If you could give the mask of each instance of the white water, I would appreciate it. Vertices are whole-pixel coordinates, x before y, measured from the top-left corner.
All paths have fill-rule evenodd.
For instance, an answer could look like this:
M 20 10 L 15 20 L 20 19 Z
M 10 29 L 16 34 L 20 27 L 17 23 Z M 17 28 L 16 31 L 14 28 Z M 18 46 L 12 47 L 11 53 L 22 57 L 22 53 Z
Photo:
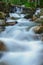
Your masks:
M 43 40 L 42 42 L 38 34 L 36 35 L 34 31 L 33 30 L 33 29 L 36 24 L 37 23 L 34 23 L 28 20 L 23 18 L 25 16 L 21 17 L 22 15 L 21 14 L 19 15 L 14 13 L 9 15 L 12 16 L 19 18 L 17 17 L 21 18 L 17 20 L 18 22 L 19 23 L 14 26 L 10 26 L 6 27 L 5 31 L 1 32 L 0 35 L 0 40 L 3 41 L 6 46 L 6 48 L 9 49 L 7 50 L 11 52 L 3 53 L 2 59 L 1 57 L 0 62 L 0 63 L 3 62 L 7 64 L 5 65 L 41 65 L 42 61 L 42 54 L 43 44 Z M 10 19 L 6 21 L 8 22 L 12 20 L 10 20 Z M 23 15 L 24 15 L 24 14 L 23 13 Z M 15 23 L 15 20 L 14 21 Z M 30 27 L 32 28 L 29 28 Z
M 23 14 L 13 13 L 9 13 L 10 17 L 18 18 L 22 18 L 26 15 Z
M 39 8 L 38 8 L 35 13 L 35 15 L 40 14 L 41 9 Z
M 18 14 L 22 13 L 23 9 L 22 11 L 22 8 L 16 7 L 16 11 L 17 9 L 16 13 L 20 13 Z
M 32 52 L 21 52 L 17 53 L 19 52 L 13 53 L 9 52 L 11 53 L 4 53 L 4 55 L 0 62 L 3 62 L 7 65 L 41 65 L 42 60 L 41 59 L 41 54 L 40 53 Z

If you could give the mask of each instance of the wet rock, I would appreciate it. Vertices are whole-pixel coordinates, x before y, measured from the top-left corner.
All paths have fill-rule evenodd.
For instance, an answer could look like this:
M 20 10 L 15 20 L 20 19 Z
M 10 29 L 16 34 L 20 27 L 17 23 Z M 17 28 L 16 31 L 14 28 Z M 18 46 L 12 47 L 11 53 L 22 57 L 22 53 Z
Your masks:
M 0 52 L 0 60 L 3 56 L 3 53 Z
M 40 14 L 41 10 L 39 7 L 38 9 L 36 9 L 33 15 L 32 20 L 34 21 L 38 18 L 40 18 Z
M 40 37 L 43 42 L 43 32 L 40 36 Z
M 43 17 L 42 13 L 43 15 L 42 11 L 43 13 L 42 8 L 40 14 L 41 12 L 41 14 L 39 18 L 38 17 L 33 20 L 41 25 L 35 27 L 34 29 L 35 33 L 41 34 L 42 32 L 43 34 Z
M 0 19 L 5 19 L 6 14 L 4 12 L 0 12 Z
M 34 14 L 32 18 L 31 17 L 32 21 L 35 21 L 37 18 Z
M 0 25 L 3 25 L 7 22 L 5 20 L 1 19 L 0 20 Z
M 17 21 L 13 22 L 7 22 L 6 26 L 12 26 L 18 23 Z
M 0 65 L 8 65 L 4 62 L 0 62 Z
M 10 18 L 10 19 L 15 20 L 17 20 L 19 18 L 11 17 Z
M 0 26 L 0 32 L 2 32 L 6 29 L 5 28 L 4 26 Z
M 4 31 L 5 30 L 5 26 L 2 26 L 6 24 L 6 21 L 4 19 L 0 19 L 0 32 Z
M 5 44 L 3 43 L 5 42 L 0 41 L 0 51 L 7 51 L 8 50 Z
M 33 15 L 29 14 L 24 17 L 24 18 L 28 19 L 33 17 L 31 16 Z
M 41 8 L 41 12 L 40 15 L 43 16 L 43 8 Z
M 43 26 L 36 26 L 34 29 L 35 33 L 39 34 L 43 33 Z
M 39 19 L 38 17 L 35 21 L 35 22 L 43 24 L 43 17 L 41 15 Z
M 16 11 L 16 7 L 15 6 L 11 4 L 10 7 L 10 13 L 15 13 Z
M 33 13 L 33 12 L 32 8 L 28 8 L 24 7 L 23 10 L 22 14 L 23 13 L 25 14 L 28 13 Z

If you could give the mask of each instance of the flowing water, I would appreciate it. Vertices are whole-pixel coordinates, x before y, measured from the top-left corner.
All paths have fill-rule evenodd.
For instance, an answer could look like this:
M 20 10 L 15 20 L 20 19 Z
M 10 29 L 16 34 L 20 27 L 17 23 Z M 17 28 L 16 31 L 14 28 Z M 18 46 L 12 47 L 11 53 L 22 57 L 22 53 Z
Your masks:
M 37 25 L 39 24 L 33 22 L 28 19 L 26 19 L 24 18 L 25 14 L 20 14 L 22 10 L 20 11 L 19 7 L 18 10 L 17 9 L 16 13 L 9 13 L 10 17 L 12 17 L 19 18 L 17 20 L 13 20 L 8 18 L 6 22 L 13 22 L 17 21 L 18 23 L 16 25 L 12 26 L 6 26 L 4 30 L 5 31 L 0 32 L 0 40 L 4 42 L 3 44 L 5 44 L 7 49 L 8 49 L 8 52 L 4 53 L 6 52 L 0 52 L 2 53 L 2 57 L 1 57 L 0 58 L 0 65 L 2 65 L 4 64 L 2 63 L 6 63 L 3 65 L 37 65 L 42 65 L 43 60 L 42 62 L 43 51 L 42 53 L 43 49 L 42 51 L 43 47 L 43 40 L 42 42 L 39 34 L 35 34 L 35 31 L 34 33 L 33 28 Z M 0 57 L 1 55 L 0 53 Z

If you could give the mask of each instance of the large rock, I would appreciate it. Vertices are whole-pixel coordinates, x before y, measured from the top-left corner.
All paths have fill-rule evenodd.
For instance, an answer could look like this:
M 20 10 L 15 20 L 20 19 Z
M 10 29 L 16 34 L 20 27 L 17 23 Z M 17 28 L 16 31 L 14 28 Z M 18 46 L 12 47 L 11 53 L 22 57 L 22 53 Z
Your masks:
M 0 32 L 3 32 L 5 30 L 5 26 L 0 26 Z
M 31 17 L 32 21 L 35 21 L 37 18 L 34 14 L 32 18 Z
M 5 44 L 4 46 L 4 44 L 1 40 L 0 42 L 0 51 L 7 51 L 7 48 Z
M 33 15 L 29 14 L 24 17 L 24 18 L 28 19 L 33 17 L 31 16 Z
M 39 34 L 43 33 L 43 26 L 39 25 L 41 26 L 37 26 L 34 28 L 34 32 L 38 34 Z
M 43 8 L 41 8 L 41 12 L 40 15 L 43 16 Z
M 0 12 L 0 19 L 5 19 L 6 14 L 4 12 Z
M 35 22 L 43 24 L 43 16 L 40 16 L 40 18 L 37 18 L 35 21 Z
M 28 13 L 32 14 L 34 10 L 33 9 L 29 7 L 29 8 L 24 7 L 23 10 L 22 14 L 23 13 L 24 14 Z
M 0 25 L 4 25 L 6 22 L 4 19 L 0 19 Z
M 4 31 L 5 30 L 5 26 L 1 26 L 4 25 L 6 24 L 6 21 L 3 19 L 0 19 L 0 32 Z
M 0 65 L 7 65 L 6 62 L 0 62 Z

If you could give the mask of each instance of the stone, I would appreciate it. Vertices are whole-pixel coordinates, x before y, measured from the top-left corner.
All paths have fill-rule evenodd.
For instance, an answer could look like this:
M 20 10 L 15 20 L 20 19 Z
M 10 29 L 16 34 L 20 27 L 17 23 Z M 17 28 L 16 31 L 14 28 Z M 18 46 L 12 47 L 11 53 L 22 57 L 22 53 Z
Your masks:
M 5 30 L 5 26 L 0 26 L 0 32 L 6 31 Z
M 43 19 L 43 16 L 40 16 L 41 19 Z
M 7 48 L 5 44 L 3 43 L 5 42 L 0 41 L 0 51 L 7 51 Z
M 35 33 L 39 34 L 43 33 L 43 26 L 39 25 L 41 26 L 35 26 L 34 31 Z
M 40 15 L 43 16 L 43 8 L 41 8 L 41 12 Z
M 31 16 L 33 15 L 29 14 L 24 17 L 24 18 L 28 19 L 33 17 Z
M 5 30 L 5 26 L 2 26 L 6 24 L 6 21 L 4 19 L 0 19 L 0 32 L 3 32 Z
M 26 7 L 22 8 L 23 10 L 22 14 L 23 13 L 24 14 L 28 14 L 26 13 L 31 14 L 33 13 L 33 9 L 31 7 L 27 8 Z
M 9 18 L 13 20 L 18 20 L 18 18 L 12 17 Z
M 7 65 L 7 63 L 5 62 L 0 62 L 0 65 Z
M 7 22 L 5 20 L 1 19 L 0 20 L 0 25 L 3 25 Z
M 35 21 L 37 18 L 34 14 L 32 18 L 31 17 L 32 21 Z
M 38 18 L 34 21 L 41 24 L 43 24 L 43 18 Z
M 4 12 L 0 12 L 0 19 L 5 19 L 6 14 Z

